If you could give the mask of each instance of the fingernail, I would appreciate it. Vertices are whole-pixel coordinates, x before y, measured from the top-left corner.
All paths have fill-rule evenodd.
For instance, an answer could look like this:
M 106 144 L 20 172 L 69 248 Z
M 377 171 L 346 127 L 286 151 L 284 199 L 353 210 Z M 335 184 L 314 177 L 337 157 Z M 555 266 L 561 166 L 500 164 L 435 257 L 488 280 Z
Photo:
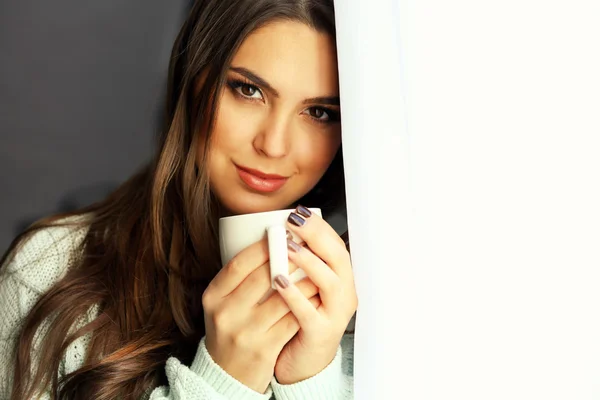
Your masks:
M 307 218 L 311 217 L 312 213 L 309 209 L 301 205 L 298 205 L 296 209 L 296 213 L 297 213 L 306 218 Z
M 277 275 L 274 280 L 277 285 L 281 288 L 284 289 L 288 287 L 289 285 L 289 281 L 286 277 L 282 275 Z
M 302 248 L 301 246 L 292 240 L 290 239 L 288 239 L 287 244 L 289 249 L 295 252 L 299 252 Z
M 305 223 L 306 222 L 304 218 L 297 214 L 293 212 L 289 214 L 288 221 L 289 222 L 295 225 L 295 226 L 302 227 Z
M 286 230 L 286 236 L 288 240 L 288 241 L 293 239 L 292 233 L 288 230 Z

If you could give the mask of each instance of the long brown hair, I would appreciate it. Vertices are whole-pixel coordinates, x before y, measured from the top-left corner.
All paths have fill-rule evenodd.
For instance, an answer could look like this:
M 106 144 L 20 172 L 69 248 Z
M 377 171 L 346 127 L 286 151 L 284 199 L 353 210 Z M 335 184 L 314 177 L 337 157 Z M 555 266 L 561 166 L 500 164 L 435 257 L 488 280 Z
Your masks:
M 11 399 L 18 400 L 29 398 L 46 388 L 55 399 L 137 399 L 149 388 L 167 384 L 164 366 L 168 357 L 174 356 L 189 366 L 195 355 L 199 340 L 205 335 L 201 295 L 220 267 L 216 224 L 220 207 L 211 192 L 204 160 L 196 163 L 196 148 L 203 146 L 206 159 L 217 102 L 230 61 L 243 40 L 254 30 L 270 21 L 281 19 L 300 21 L 334 37 L 335 33 L 332 0 L 202 0 L 195 3 L 174 44 L 170 64 L 165 124 L 156 155 L 149 164 L 102 201 L 86 208 L 40 220 L 16 238 L 0 262 L 4 266 L 27 237 L 41 229 L 62 224 L 84 224 L 87 230 L 76 259 L 62 279 L 40 298 L 25 320 L 17 343 Z M 322 208 L 325 215 L 344 201 L 341 148 L 321 181 L 299 202 Z M 76 339 L 88 333 L 92 335 L 83 367 L 59 379 L 57 372 L 67 347 Z M 39 366 L 31 373 L 34 334 L 51 315 L 49 330 L 39 350 Z M 98 305 L 99 317 L 71 334 L 71 326 L 94 305 Z M 73 215 L 86 215 L 85 221 L 64 222 L 64 218 Z M 199 93 L 194 87 L 201 73 L 205 79 Z

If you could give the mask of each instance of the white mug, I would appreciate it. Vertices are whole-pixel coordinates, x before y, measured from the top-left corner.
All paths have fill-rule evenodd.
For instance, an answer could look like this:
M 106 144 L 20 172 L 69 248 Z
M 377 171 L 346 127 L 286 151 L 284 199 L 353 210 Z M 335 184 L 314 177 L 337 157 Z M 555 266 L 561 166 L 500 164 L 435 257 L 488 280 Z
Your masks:
M 236 255 L 242 250 L 252 244 L 259 241 L 265 237 L 268 228 L 275 226 L 279 226 L 286 227 L 287 219 L 290 213 L 296 211 L 293 209 L 286 209 L 257 213 L 237 215 L 233 216 L 220 218 L 219 223 L 219 242 L 222 265 L 224 266 Z M 300 269 L 298 269 L 288 276 L 290 281 L 296 283 L 307 275 Z M 322 216 L 320 208 L 308 208 L 311 212 L 317 215 Z M 293 240 L 298 243 L 304 242 L 292 232 Z M 287 244 L 285 250 L 287 253 Z
M 242 250 L 252 244 L 261 240 L 265 236 L 267 228 L 274 225 L 281 225 L 285 227 L 290 213 L 295 211 L 293 208 L 286 210 L 279 210 L 264 212 L 238 215 L 220 218 L 219 223 L 219 242 L 222 265 L 224 266 L 236 255 Z M 318 208 L 308 208 L 312 213 L 321 216 L 321 210 Z M 296 242 L 300 243 L 302 241 L 295 235 L 293 235 Z

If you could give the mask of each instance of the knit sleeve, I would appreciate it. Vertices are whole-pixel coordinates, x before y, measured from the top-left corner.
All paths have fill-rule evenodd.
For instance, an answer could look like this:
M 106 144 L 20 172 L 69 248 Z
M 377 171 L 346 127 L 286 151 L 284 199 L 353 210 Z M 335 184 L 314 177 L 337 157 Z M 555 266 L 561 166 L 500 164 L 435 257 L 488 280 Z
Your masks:
M 266 393 L 262 394 L 249 388 L 231 376 L 213 361 L 205 346 L 205 337 L 199 343 L 195 359 L 189 367 L 180 363 L 178 359 L 171 357 L 166 364 L 166 370 L 169 386 L 158 387 L 151 393 L 150 400 L 180 400 L 190 399 L 207 400 L 211 399 L 220 400 L 267 400 L 273 397 L 270 385 Z
M 41 296 L 45 292 L 64 275 L 79 243 L 84 237 L 84 231 L 63 226 L 43 229 L 25 239 L 15 252 L 8 256 L 6 262 L 0 269 L 0 361 L 0 395 L 0 399 L 8 399 L 11 393 L 14 368 L 14 358 L 19 334 L 24 320 Z M 32 361 L 34 365 L 41 338 L 44 334 L 46 327 L 43 323 L 34 336 L 32 356 Z M 48 399 L 48 395 L 44 394 L 41 399 Z
M 349 400 L 354 398 L 353 379 L 353 358 L 354 338 L 354 334 L 346 334 L 343 338 L 333 361 L 322 371 L 318 374 L 303 381 L 288 385 L 279 384 L 274 377 L 271 384 L 276 400 L 301 400 L 305 399 L 318 400 Z

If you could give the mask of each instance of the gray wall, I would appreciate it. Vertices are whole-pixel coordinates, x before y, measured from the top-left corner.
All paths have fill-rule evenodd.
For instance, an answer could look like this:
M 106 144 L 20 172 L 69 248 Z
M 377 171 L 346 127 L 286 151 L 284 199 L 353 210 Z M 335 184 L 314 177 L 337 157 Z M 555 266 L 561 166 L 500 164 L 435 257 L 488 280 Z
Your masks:
M 67 0 L 46 1 L 38 0 L 1 0 L 0 5 L 0 189 L 0 253 L 4 251 L 19 230 L 39 217 L 77 206 L 85 205 L 101 197 L 129 176 L 149 159 L 163 104 L 167 66 L 171 47 L 187 10 L 188 0 L 105 0 L 98 2 Z

